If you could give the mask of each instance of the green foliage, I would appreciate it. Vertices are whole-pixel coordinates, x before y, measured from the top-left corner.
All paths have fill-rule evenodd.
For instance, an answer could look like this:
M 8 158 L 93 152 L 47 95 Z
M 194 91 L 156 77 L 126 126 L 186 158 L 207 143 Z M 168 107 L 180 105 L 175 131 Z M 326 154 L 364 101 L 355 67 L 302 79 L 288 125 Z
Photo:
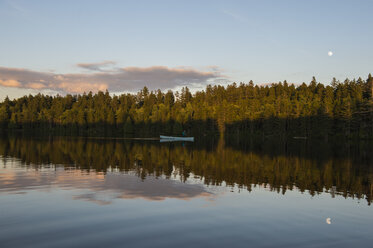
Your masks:
M 352 138 L 373 138 L 373 78 L 370 74 L 367 79 L 351 80 L 347 79 L 342 83 L 333 78 L 331 85 L 326 86 L 320 83 L 314 77 L 308 85 L 304 83 L 298 86 L 291 85 L 286 81 L 264 86 L 254 85 L 252 81 L 247 84 L 238 84 L 234 83 L 225 87 L 208 85 L 205 90 L 196 92 L 192 94 L 187 87 L 183 87 L 181 91 L 174 94 L 171 90 L 164 93 L 159 90 L 150 92 L 146 86 L 136 94 L 125 94 L 118 96 L 110 96 L 109 91 L 92 94 L 58 96 L 31 95 L 12 100 L 6 98 L 0 105 L 0 126 L 3 130 L 7 129 L 38 130 L 45 132 L 87 135 L 126 135 L 131 134 L 145 136 L 163 134 L 180 134 L 184 130 L 193 135 L 203 134 L 215 134 L 258 135 L 263 137 L 276 136 L 298 136 L 317 137 L 326 139 L 331 136 L 340 136 Z

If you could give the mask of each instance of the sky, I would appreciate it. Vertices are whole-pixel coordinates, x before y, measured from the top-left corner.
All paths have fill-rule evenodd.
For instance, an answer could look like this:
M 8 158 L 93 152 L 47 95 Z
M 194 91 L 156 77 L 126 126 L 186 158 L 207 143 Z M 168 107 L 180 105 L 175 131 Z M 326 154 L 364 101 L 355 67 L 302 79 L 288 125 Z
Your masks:
M 0 99 L 19 97 L 26 94 L 74 94 L 108 89 L 112 93 L 134 92 L 146 86 L 151 90 L 179 89 L 185 85 L 194 90 L 204 89 L 207 84 L 248 83 L 251 79 L 257 84 L 267 84 L 286 80 L 290 83 L 310 82 L 314 75 L 319 82 L 329 84 L 334 76 L 340 80 L 362 77 L 366 78 L 373 70 L 373 21 L 371 17 L 373 1 L 354 0 L 348 1 L 339 0 L 247 1 L 114 1 L 107 0 L 103 1 L 42 1 L 0 0 Z

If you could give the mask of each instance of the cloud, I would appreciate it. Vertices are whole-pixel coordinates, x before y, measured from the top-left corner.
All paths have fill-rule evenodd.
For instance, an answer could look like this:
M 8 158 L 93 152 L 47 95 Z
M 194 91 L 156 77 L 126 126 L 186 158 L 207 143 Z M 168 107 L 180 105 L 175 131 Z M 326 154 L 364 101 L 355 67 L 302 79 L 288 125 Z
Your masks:
M 21 85 L 21 83 L 16 80 L 12 80 L 12 79 L 10 80 L 0 80 L 0 85 L 7 87 L 20 87 Z
M 238 21 L 243 23 L 250 24 L 249 20 L 245 17 L 234 12 L 227 10 L 222 10 L 221 12 L 224 14 L 229 16 Z
M 58 88 L 64 91 L 64 92 L 75 93 L 80 93 L 92 91 L 104 91 L 109 88 L 107 84 L 94 83 L 84 82 L 75 83 L 66 81 L 68 82 L 63 82 L 58 85 Z
M 102 68 L 116 63 L 110 61 L 106 61 L 101 63 L 82 64 L 78 64 L 79 67 L 87 69 L 94 72 L 86 73 L 58 74 L 51 72 L 42 72 L 24 69 L 14 68 L 0 67 L 0 85 L 6 87 L 13 87 L 26 89 L 43 90 L 51 90 L 62 93 L 81 93 L 91 91 L 96 92 L 100 90 L 103 91 L 107 89 L 112 92 L 135 91 L 147 86 L 150 90 L 161 89 L 172 89 L 179 86 L 189 86 L 197 84 L 202 85 L 207 83 L 213 79 L 217 80 L 224 78 L 218 68 L 213 66 L 204 71 L 188 68 L 171 68 L 164 66 L 140 67 L 132 67 L 116 68 L 110 71 Z
M 30 83 L 26 84 L 26 87 L 33 89 L 42 89 L 46 87 L 46 85 L 42 83 Z
M 81 68 L 93 71 L 108 71 L 103 69 L 109 66 L 112 66 L 116 64 L 116 62 L 112 61 L 102 61 L 104 62 L 94 63 L 80 63 L 76 65 Z

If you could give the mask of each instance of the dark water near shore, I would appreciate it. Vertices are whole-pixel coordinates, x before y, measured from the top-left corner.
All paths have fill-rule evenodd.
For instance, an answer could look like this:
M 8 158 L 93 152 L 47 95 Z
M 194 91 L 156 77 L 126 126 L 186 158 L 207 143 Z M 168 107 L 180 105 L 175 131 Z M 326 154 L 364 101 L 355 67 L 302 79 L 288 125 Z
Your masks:
M 371 144 L 361 143 L 353 144 L 300 140 L 283 141 L 213 140 L 198 141 L 194 143 L 160 143 L 156 141 L 128 141 L 117 139 L 99 139 L 58 137 L 38 138 L 13 136 L 0 138 L 0 247 L 163 247 L 167 246 L 190 247 L 355 247 L 370 246 L 373 241 L 373 209 L 371 205 L 373 190 L 373 159 Z

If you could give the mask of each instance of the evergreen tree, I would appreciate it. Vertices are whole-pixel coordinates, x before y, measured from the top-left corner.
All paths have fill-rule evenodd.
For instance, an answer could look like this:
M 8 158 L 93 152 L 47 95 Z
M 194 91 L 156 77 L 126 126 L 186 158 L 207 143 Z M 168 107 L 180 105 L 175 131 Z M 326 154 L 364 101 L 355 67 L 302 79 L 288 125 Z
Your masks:
M 370 73 L 366 80 L 360 78 L 341 82 L 333 78 L 331 85 L 319 84 L 314 76 L 309 84 L 304 83 L 298 86 L 291 84 L 286 81 L 264 86 L 255 85 L 251 80 L 248 84 L 241 83 L 238 85 L 234 83 L 226 86 L 216 85 L 208 85 L 204 91 L 196 91 L 193 95 L 187 87 L 183 87 L 180 93 L 174 93 L 170 90 L 164 93 L 159 90 L 154 92 L 145 87 L 136 94 L 123 94 L 119 96 L 110 96 L 109 91 L 79 95 L 52 96 L 46 96 L 39 94 L 35 96 L 29 95 L 13 100 L 6 98 L 0 105 L 0 126 L 2 130 L 12 129 L 33 130 L 70 134 L 78 130 L 79 134 L 109 135 L 137 134 L 146 135 L 179 133 L 184 129 L 188 129 L 188 133 L 199 135 L 212 134 L 257 135 L 263 137 L 272 136 L 287 137 L 302 136 L 327 138 L 333 136 L 364 138 L 373 138 L 373 78 Z

